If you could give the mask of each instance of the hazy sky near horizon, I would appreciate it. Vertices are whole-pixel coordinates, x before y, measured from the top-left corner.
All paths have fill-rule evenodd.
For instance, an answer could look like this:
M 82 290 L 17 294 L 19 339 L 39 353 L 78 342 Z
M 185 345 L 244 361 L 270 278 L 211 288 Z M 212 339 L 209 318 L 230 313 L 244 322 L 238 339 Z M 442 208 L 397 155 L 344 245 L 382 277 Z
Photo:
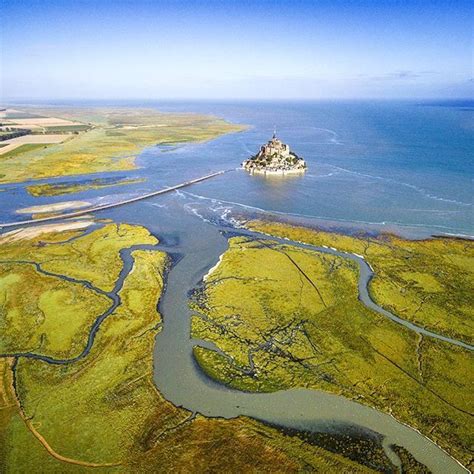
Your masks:
M 397 98 L 472 97 L 473 81 L 473 8 L 468 1 L 369 0 L 364 1 L 244 0 L 174 1 L 28 0 L 2 1 L 1 12 L 0 101 L 22 98 L 41 99 L 84 98 L 100 99 L 177 98 L 283 99 L 288 98 Z

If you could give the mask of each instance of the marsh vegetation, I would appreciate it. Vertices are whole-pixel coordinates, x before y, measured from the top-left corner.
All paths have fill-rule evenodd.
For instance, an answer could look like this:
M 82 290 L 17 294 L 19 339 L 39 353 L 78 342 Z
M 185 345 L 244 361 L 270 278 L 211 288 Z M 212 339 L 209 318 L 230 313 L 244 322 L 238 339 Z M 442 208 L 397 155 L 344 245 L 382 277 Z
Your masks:
M 40 466 L 45 472 L 134 472 L 167 471 L 221 472 L 229 469 L 235 472 L 282 470 L 286 472 L 300 472 L 303 468 L 317 471 L 374 472 L 373 468 L 356 463 L 346 454 L 333 452 L 317 442 L 305 443 L 295 434 L 242 417 L 233 420 L 209 419 L 175 406 L 162 397 L 153 382 L 153 345 L 162 323 L 157 304 L 163 286 L 167 264 L 166 254 L 154 248 L 159 241 L 141 226 L 107 224 L 89 232 L 73 230 L 56 231 L 54 226 L 27 233 L 12 233 L 0 240 L 0 296 L 2 303 L 2 343 L 0 363 L 0 467 L 3 472 L 27 472 Z M 89 349 L 84 351 L 95 317 L 110 308 L 112 296 L 120 297 L 120 302 L 102 322 Z M 123 275 L 125 249 L 129 250 L 133 266 Z M 388 461 L 382 456 L 373 466 L 386 466 Z
M 130 170 L 136 167 L 135 158 L 144 147 L 162 144 L 171 144 L 194 141 L 205 141 L 226 133 L 242 130 L 242 126 L 234 125 L 212 116 L 192 114 L 164 114 L 151 109 L 109 108 L 76 108 L 72 109 L 51 107 L 46 109 L 32 108 L 33 113 L 57 117 L 61 120 L 75 121 L 89 126 L 85 131 L 73 130 L 78 133 L 72 135 L 62 143 L 52 144 L 47 147 L 20 148 L 14 153 L 7 153 L 0 157 L 2 173 L 0 182 L 17 182 L 32 179 L 40 179 L 61 176 L 125 170 Z
M 194 352 L 197 362 L 208 375 L 224 384 L 241 390 L 266 392 L 298 387 L 312 388 L 336 393 L 376 408 L 419 430 L 465 464 L 469 465 L 470 426 L 473 408 L 470 397 L 472 353 L 468 350 L 414 332 L 365 307 L 358 299 L 358 267 L 351 260 L 257 238 L 236 237 L 229 240 L 229 249 L 223 256 L 221 262 L 206 278 L 202 287 L 196 289 L 191 303 L 195 313 L 192 324 L 193 337 L 214 343 L 221 352 L 196 346 Z M 273 235 L 361 254 L 365 257 L 377 275 L 370 286 L 377 303 L 399 312 L 403 316 L 468 341 L 472 334 L 469 330 L 472 318 L 468 304 L 471 297 L 466 285 L 472 278 L 472 266 L 467 265 L 474 251 L 472 242 L 443 239 L 415 242 L 388 236 L 377 238 L 355 237 L 292 227 L 270 222 L 249 222 L 250 228 Z M 401 290 L 400 281 L 406 281 L 405 299 L 390 295 Z M 435 319 L 430 310 L 435 311 L 439 323 L 433 326 Z M 423 299 L 425 304 L 414 314 Z

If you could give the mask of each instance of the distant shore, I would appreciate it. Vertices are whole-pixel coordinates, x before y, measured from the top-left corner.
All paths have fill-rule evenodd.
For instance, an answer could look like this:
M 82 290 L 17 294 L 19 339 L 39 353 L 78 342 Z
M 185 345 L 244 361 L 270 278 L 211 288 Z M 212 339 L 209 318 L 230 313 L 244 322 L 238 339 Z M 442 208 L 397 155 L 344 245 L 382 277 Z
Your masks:
M 151 108 L 92 107 L 88 108 L 72 107 L 25 107 L 19 112 L 31 115 L 38 122 L 50 121 L 54 124 L 64 122 L 78 124 L 82 127 L 89 126 L 87 130 L 67 132 L 61 129 L 62 134 L 53 136 L 64 143 L 50 143 L 53 138 L 48 138 L 47 146 L 36 141 L 44 141 L 46 136 L 27 135 L 14 140 L 28 143 L 28 147 L 23 146 L 12 149 L 3 150 L 3 162 L 0 183 L 22 182 L 31 180 L 105 172 L 133 170 L 137 168 L 136 158 L 145 148 L 166 143 L 204 142 L 225 134 L 244 130 L 244 126 L 230 123 L 213 115 L 186 113 L 163 113 Z M 10 118 L 6 114 L 5 121 Z

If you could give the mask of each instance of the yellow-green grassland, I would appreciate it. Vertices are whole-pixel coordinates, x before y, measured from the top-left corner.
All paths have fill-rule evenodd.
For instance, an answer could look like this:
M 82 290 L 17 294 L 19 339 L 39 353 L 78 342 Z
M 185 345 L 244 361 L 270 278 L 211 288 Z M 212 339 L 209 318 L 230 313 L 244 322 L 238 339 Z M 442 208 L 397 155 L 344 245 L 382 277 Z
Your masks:
M 192 323 L 192 337 L 214 342 L 228 357 L 196 345 L 194 353 L 196 360 L 207 374 L 225 384 L 242 390 L 262 392 L 298 387 L 312 388 L 336 393 L 391 414 L 397 419 L 419 430 L 468 467 L 471 462 L 473 400 L 470 394 L 473 385 L 472 354 L 469 350 L 416 333 L 367 308 L 358 299 L 358 265 L 348 259 L 254 237 L 233 237 L 219 264 L 205 279 L 202 288 L 197 288 L 190 303 L 195 313 Z M 321 246 L 325 245 L 364 256 L 377 274 L 370 287 L 374 300 L 405 318 L 444 334 L 470 341 L 472 336 L 472 297 L 467 288 L 473 276 L 474 243 L 449 239 L 436 239 L 416 242 L 390 236 L 372 237 L 354 237 L 273 223 L 274 222 L 247 222 L 248 227 L 261 232 Z
M 52 183 L 38 184 L 27 186 L 26 188 L 29 194 L 35 197 L 54 196 L 82 192 L 93 189 L 100 189 L 119 186 L 141 183 L 146 180 L 143 178 L 116 179 L 95 178 L 97 179 L 87 180 L 84 182 Z
M 26 111 L 47 116 L 70 120 L 91 125 L 89 129 L 71 134 L 67 140 L 61 143 L 30 149 L 21 147 L 9 153 L 0 156 L 0 183 L 15 182 L 61 176 L 135 169 L 135 157 L 144 147 L 160 144 L 170 144 L 194 141 L 199 142 L 215 138 L 223 134 L 243 130 L 242 126 L 232 124 L 212 116 L 193 114 L 165 114 L 151 109 L 115 108 L 52 108 L 33 108 Z
M 334 247 L 339 250 L 361 255 L 369 262 L 375 273 L 375 277 L 370 284 L 370 292 L 376 302 L 405 319 L 438 333 L 461 340 L 470 344 L 474 344 L 474 323 L 473 318 L 474 296 L 472 290 L 474 283 L 474 243 L 469 240 L 450 238 L 436 238 L 421 240 L 406 240 L 393 235 L 384 235 L 373 237 L 362 235 L 353 237 L 342 234 L 325 232 L 299 227 L 289 226 L 274 222 L 248 222 L 249 227 L 259 231 L 316 245 Z
M 156 307 L 163 287 L 167 261 L 166 254 L 152 248 L 158 241 L 143 227 L 121 224 L 106 224 L 88 233 L 78 230 L 19 233 L 0 238 L 0 314 L 1 318 L 0 397 L 0 472 L 11 473 L 36 472 L 60 473 L 69 472 L 300 472 L 307 470 L 322 472 L 368 473 L 374 470 L 323 448 L 292 433 L 287 433 L 243 417 L 231 420 L 208 419 L 176 407 L 162 397 L 153 382 L 153 347 L 162 322 Z M 130 249 L 133 266 L 118 292 L 122 303 L 102 322 L 89 353 L 83 353 L 94 318 L 110 306 L 110 294 L 123 266 L 120 250 L 147 243 L 147 248 Z M 21 356 L 26 352 L 63 360 L 81 356 L 78 360 L 65 364 L 54 364 Z M 387 468 L 386 459 L 380 459 L 378 465 Z

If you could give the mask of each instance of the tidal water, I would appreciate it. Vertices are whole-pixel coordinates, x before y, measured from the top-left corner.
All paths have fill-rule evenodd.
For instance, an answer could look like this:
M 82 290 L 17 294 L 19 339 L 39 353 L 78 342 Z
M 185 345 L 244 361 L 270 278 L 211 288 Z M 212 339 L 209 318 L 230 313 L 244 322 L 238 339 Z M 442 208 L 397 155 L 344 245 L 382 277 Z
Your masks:
M 467 471 L 445 452 L 418 432 L 405 425 L 389 415 L 342 397 L 316 390 L 302 389 L 283 390 L 272 393 L 256 393 L 242 392 L 220 384 L 204 374 L 193 358 L 193 347 L 197 345 L 215 349 L 214 345 L 206 341 L 192 339 L 190 333 L 190 321 L 192 312 L 188 305 L 190 292 L 199 285 L 203 277 L 217 262 L 220 256 L 228 247 L 226 232 L 243 232 L 233 227 L 231 220 L 218 217 L 222 210 L 219 204 L 214 204 L 214 210 L 204 207 L 195 212 L 195 202 L 184 194 L 180 196 L 169 195 L 107 211 L 103 215 L 114 220 L 144 225 L 161 240 L 159 248 L 174 258 L 174 262 L 167 276 L 165 289 L 159 303 L 159 311 L 163 318 L 163 327 L 157 336 L 154 351 L 154 381 L 159 391 L 167 400 L 192 412 L 211 417 L 232 418 L 241 415 L 249 416 L 281 427 L 320 433 L 336 433 L 343 434 L 356 433 L 366 439 L 378 439 L 391 461 L 397 466 L 401 463 L 389 445 L 394 444 L 403 446 L 434 473 L 462 473 Z M 366 285 L 368 267 L 362 264 L 360 285 Z M 393 322 L 394 328 L 399 330 L 399 322 Z M 321 251 L 333 253 L 332 249 L 320 249 Z
M 264 211 L 319 223 L 330 223 L 414 234 L 451 234 L 474 235 L 473 203 L 474 149 L 474 108 L 471 103 L 429 104 L 389 102 L 267 102 L 216 103 L 196 102 L 125 102 L 105 105 L 147 106 L 166 111 L 188 111 L 212 114 L 249 127 L 246 131 L 228 135 L 206 143 L 165 147 L 151 147 L 143 151 L 137 162 L 140 168 L 131 172 L 99 173 L 93 177 L 141 177 L 147 179 L 144 183 L 47 198 L 33 198 L 26 193 L 23 185 L 0 186 L 1 221 L 20 219 L 13 212 L 19 207 L 73 199 L 84 199 L 103 202 L 118 200 L 222 169 L 238 168 L 241 162 L 256 152 L 261 144 L 268 140 L 275 128 L 279 137 L 308 162 L 308 172 L 303 176 L 290 178 L 251 176 L 240 170 L 190 188 L 186 192 L 199 206 L 216 207 L 216 201 L 236 212 Z M 83 181 L 85 176 L 77 176 L 43 181 L 48 182 Z M 103 102 L 78 105 L 104 105 Z
M 206 143 L 175 146 L 159 146 L 147 148 L 138 159 L 139 168 L 131 172 L 101 173 L 91 177 L 110 178 L 140 177 L 146 179 L 143 183 L 52 197 L 34 198 L 27 193 L 25 183 L 0 186 L 0 222 L 9 222 L 26 218 L 14 212 L 19 208 L 68 200 L 84 200 L 97 204 L 119 201 L 216 171 L 229 169 L 233 171 L 173 193 L 98 213 L 97 216 L 144 226 L 160 238 L 160 248 L 175 257 L 159 307 L 164 323 L 154 350 L 154 380 L 161 393 L 176 405 L 210 416 L 232 417 L 246 415 L 285 427 L 314 431 L 344 432 L 355 429 L 367 435 L 380 435 L 393 463 L 399 462 L 387 445 L 393 442 L 405 447 L 435 473 L 466 472 L 459 464 L 422 435 L 385 414 L 338 396 L 311 390 L 290 390 L 267 394 L 252 394 L 229 389 L 207 378 L 196 365 L 192 355 L 193 345 L 205 343 L 190 338 L 188 295 L 228 246 L 224 232 L 233 231 L 236 217 L 269 216 L 316 225 L 358 230 L 391 231 L 415 237 L 437 234 L 474 235 L 472 208 L 473 146 L 473 110 L 470 106 L 396 103 L 214 103 L 140 103 L 106 105 L 152 106 L 164 110 L 212 113 L 231 121 L 249 125 L 246 131 L 228 135 Z M 305 176 L 287 178 L 251 176 L 237 169 L 242 161 L 257 151 L 260 144 L 269 139 L 275 127 L 281 139 L 308 162 L 309 169 Z M 87 181 L 91 175 L 50 179 L 41 182 Z

